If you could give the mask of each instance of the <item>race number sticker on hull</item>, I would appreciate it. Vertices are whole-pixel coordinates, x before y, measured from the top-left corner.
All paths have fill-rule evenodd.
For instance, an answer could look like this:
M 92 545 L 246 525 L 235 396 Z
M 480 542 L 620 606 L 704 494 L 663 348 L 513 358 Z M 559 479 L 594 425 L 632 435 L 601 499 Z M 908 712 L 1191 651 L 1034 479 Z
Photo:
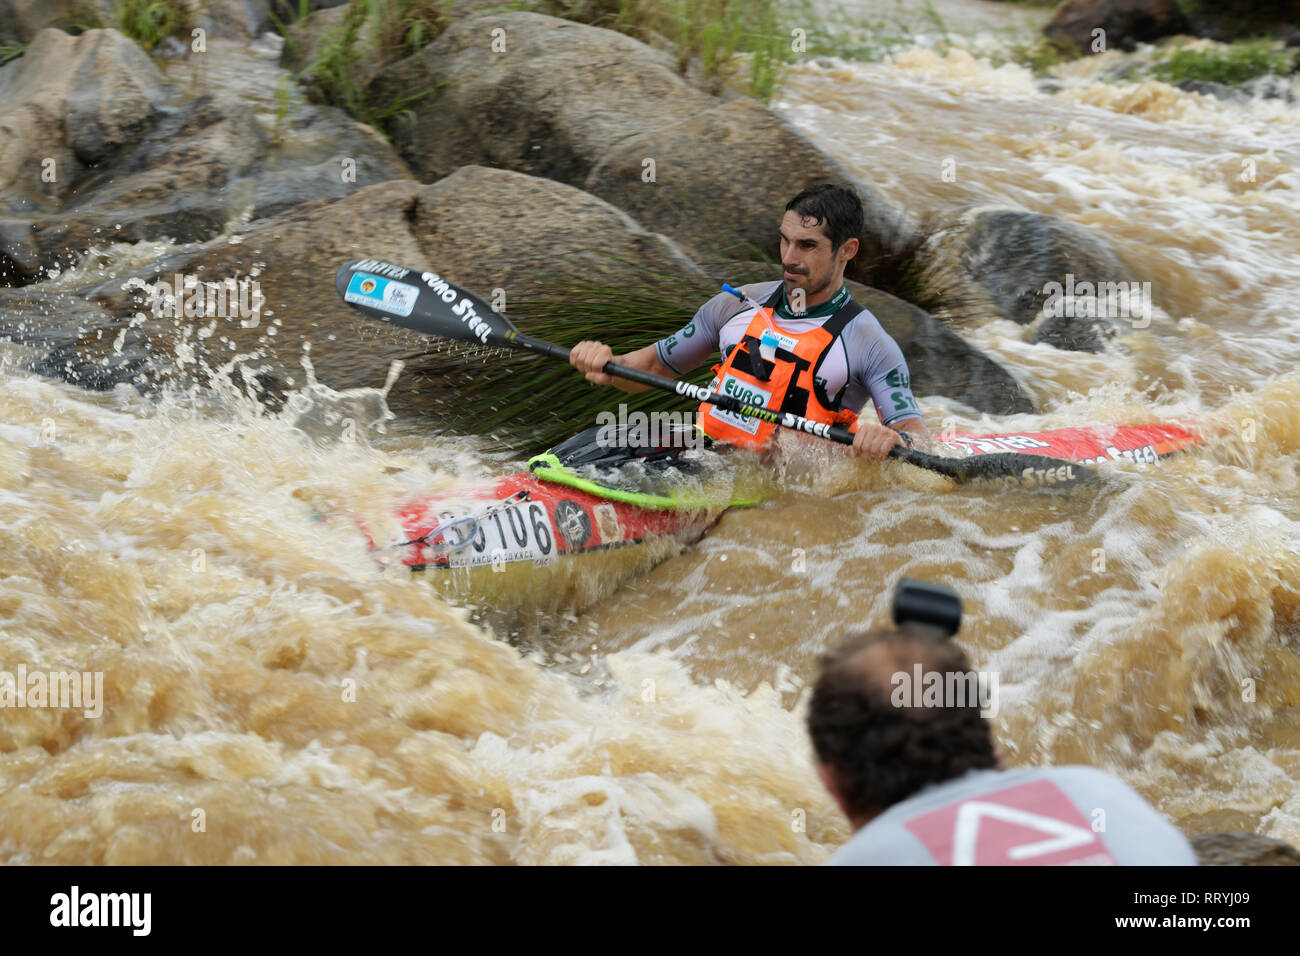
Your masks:
M 503 507 L 494 507 L 479 517 L 472 536 L 468 542 L 447 554 L 447 564 L 451 567 L 470 567 L 527 561 L 545 562 L 553 558 L 557 551 L 555 534 L 545 507 L 538 502 L 526 502 Z M 444 521 L 452 517 L 444 514 Z
M 362 272 L 355 272 L 351 278 L 344 299 L 347 303 L 358 304 L 403 317 L 409 316 L 413 310 L 419 291 L 417 287 L 373 274 Z

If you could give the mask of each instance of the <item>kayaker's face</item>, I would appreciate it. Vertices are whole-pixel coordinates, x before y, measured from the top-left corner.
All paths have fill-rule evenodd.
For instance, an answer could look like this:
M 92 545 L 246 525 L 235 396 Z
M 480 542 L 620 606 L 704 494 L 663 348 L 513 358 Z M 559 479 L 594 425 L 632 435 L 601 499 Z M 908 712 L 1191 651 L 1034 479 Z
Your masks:
M 788 299 L 792 297 L 795 289 L 803 289 L 806 307 L 816 306 L 837 292 L 842 282 L 845 265 L 857 250 L 858 241 L 851 238 L 833 253 L 829 237 L 822 230 L 823 223 L 789 210 L 782 219 L 780 230 L 780 245 L 784 287 Z

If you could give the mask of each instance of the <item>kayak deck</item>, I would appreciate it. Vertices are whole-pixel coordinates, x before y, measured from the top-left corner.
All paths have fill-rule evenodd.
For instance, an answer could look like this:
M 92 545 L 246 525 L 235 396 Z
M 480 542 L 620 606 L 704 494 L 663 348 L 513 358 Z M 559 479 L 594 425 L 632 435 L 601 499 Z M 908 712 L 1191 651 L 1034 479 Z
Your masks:
M 651 539 L 699 537 L 727 508 L 757 503 L 758 498 L 744 498 L 729 481 L 718 481 L 713 468 L 724 456 L 706 452 L 707 462 L 667 450 L 622 452 L 623 467 L 613 467 L 618 455 L 601 456 L 590 453 L 589 431 L 530 461 L 532 470 L 407 501 L 395 515 L 403 536 L 380 548 L 400 553 L 401 562 L 416 570 L 493 566 L 494 571 L 522 561 L 545 566 L 560 557 L 635 544 Z M 1165 456 L 1202 443 L 1199 434 L 1177 425 L 1097 426 L 987 435 L 941 434 L 935 444 L 961 457 L 1012 452 L 1057 458 L 1089 465 L 1114 460 L 1153 465 Z
M 564 555 L 638 543 L 648 538 L 700 533 L 732 503 L 723 499 L 711 507 L 653 509 L 602 497 L 582 489 L 548 481 L 524 472 L 458 491 L 454 497 L 409 502 L 399 513 L 399 523 L 412 537 L 393 546 L 403 549 L 403 562 L 417 571 L 433 567 L 469 567 L 528 561 L 544 565 Z
M 1131 461 L 1140 464 L 1153 464 L 1165 456 L 1202 444 L 1202 439 L 1198 433 L 1175 424 L 1153 424 L 1149 425 L 1073 427 L 1043 431 L 986 435 L 942 434 L 936 439 L 939 445 L 961 455 L 978 455 L 1011 452 L 1040 455 L 1086 464 L 1099 464 L 1110 461 Z

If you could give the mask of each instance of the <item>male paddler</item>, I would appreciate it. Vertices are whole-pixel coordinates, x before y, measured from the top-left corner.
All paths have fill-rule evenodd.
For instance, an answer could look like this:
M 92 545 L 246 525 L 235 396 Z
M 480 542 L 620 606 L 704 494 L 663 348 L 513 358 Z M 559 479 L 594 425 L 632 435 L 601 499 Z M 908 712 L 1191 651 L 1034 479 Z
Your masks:
M 895 444 L 928 443 L 929 435 L 911 391 L 907 365 L 899 347 L 870 312 L 852 299 L 843 282 L 845 266 L 857 254 L 864 219 L 861 201 L 853 190 L 827 184 L 803 190 L 787 204 L 779 229 L 783 279 L 742 286 L 751 304 L 723 291 L 704 304 L 686 326 L 669 337 L 615 359 L 611 347 L 590 339 L 573 347 L 570 360 L 593 384 L 612 384 L 626 392 L 639 392 L 646 387 L 600 372 L 609 361 L 674 379 L 697 367 L 717 350 L 723 355 L 711 387 L 751 404 L 857 430 L 851 453 L 883 460 Z M 702 404 L 698 424 L 712 438 L 755 449 L 764 448 L 776 426 Z M 863 417 L 872 403 L 879 423 Z

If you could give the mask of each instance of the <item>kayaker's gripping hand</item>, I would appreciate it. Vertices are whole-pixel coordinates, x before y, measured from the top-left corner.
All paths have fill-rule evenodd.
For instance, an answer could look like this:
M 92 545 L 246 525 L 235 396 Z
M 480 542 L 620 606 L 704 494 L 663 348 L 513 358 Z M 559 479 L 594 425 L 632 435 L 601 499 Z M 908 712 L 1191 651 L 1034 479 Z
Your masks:
M 570 355 L 570 364 L 584 373 L 588 381 L 596 385 L 607 385 L 613 383 L 613 378 L 601 371 L 606 364 L 613 361 L 614 355 L 610 347 L 598 341 L 584 340 L 572 348 Z
M 872 460 L 882 461 L 888 457 L 890 449 L 896 444 L 905 444 L 904 440 L 894 429 L 878 424 L 860 422 L 850 452 L 852 456 L 864 455 Z

